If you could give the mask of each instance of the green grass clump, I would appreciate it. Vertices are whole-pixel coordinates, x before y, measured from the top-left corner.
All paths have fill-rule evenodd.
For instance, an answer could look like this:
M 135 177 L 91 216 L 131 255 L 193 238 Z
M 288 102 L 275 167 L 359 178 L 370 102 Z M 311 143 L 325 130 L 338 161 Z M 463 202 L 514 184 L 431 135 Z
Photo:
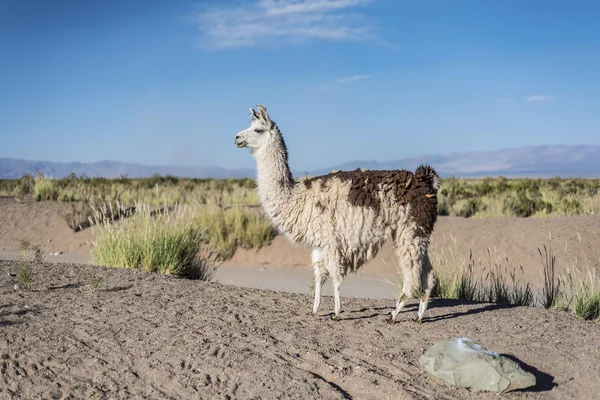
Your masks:
M 56 184 L 53 180 L 48 178 L 42 174 L 38 174 L 38 175 L 35 179 L 33 193 L 35 200 L 40 201 L 54 201 L 58 199 L 60 194 L 59 189 Z
M 204 238 L 204 230 L 193 223 L 194 216 L 187 218 L 182 207 L 155 209 L 149 205 L 138 203 L 135 208 L 136 212 L 127 218 L 122 218 L 117 224 L 109 218 L 97 219 L 93 227 L 95 240 L 93 248 L 93 264 L 100 265 L 122 267 L 166 274 L 171 274 L 193 279 L 207 280 L 210 276 L 210 269 L 208 257 L 204 255 L 200 255 Z M 115 215 L 112 211 L 102 210 L 103 214 Z
M 600 283 L 588 265 L 586 265 L 588 273 L 585 280 L 578 271 L 577 264 L 570 267 L 563 267 L 561 273 L 557 272 L 556 259 L 552 252 L 551 246 L 546 247 L 544 244 L 544 254 L 539 248 L 538 250 L 542 258 L 544 283 L 540 297 L 541 301 L 541 305 L 545 308 L 552 308 L 570 311 L 578 317 L 587 320 L 600 320 Z M 582 238 L 578 235 L 579 243 Z
M 530 284 L 526 283 L 519 282 L 516 277 L 514 269 L 510 274 L 512 285 L 512 290 L 510 293 L 511 298 L 510 300 L 510 304 L 520 305 L 525 306 L 531 306 L 535 305 L 535 297 L 533 291 Z M 524 270 L 520 267 L 522 274 Z
M 24 198 L 33 195 L 34 191 L 35 180 L 33 176 L 28 173 L 21 178 L 13 181 L 4 181 L 3 186 L 6 194 L 11 194 L 18 198 Z
M 595 287 L 585 284 L 584 284 L 575 296 L 574 314 L 580 318 L 587 320 L 600 320 L 600 291 L 593 288 Z
M 258 208 L 251 209 L 239 206 L 226 209 L 217 208 L 208 210 L 198 215 L 197 223 L 206 227 L 206 240 L 211 246 L 221 259 L 225 259 L 230 258 L 235 252 L 237 248 L 253 248 L 258 249 L 267 244 L 277 235 L 277 232 L 267 219 L 263 217 Z
M 542 273 L 544 281 L 540 295 L 540 302 L 541 306 L 547 309 L 550 308 L 568 308 L 568 301 L 565 301 L 564 293 L 561 287 L 563 281 L 559 278 L 556 266 L 556 257 L 553 253 L 551 247 L 543 246 L 544 254 L 538 247 L 538 251 L 542 260 Z
M 507 268 L 503 268 L 497 259 L 492 262 L 491 253 L 488 248 L 490 259 L 488 266 L 481 269 L 482 274 L 489 268 L 490 269 L 485 278 L 481 277 L 477 279 L 473 274 L 475 263 L 471 251 L 468 262 L 458 260 L 452 251 L 452 263 L 450 264 L 447 258 L 443 259 L 436 255 L 434 263 L 434 269 L 437 277 L 432 296 L 447 299 L 456 299 L 479 302 L 487 302 L 520 306 L 532 306 L 534 302 L 534 295 L 531 286 L 527 283 L 523 284 L 518 281 L 514 270 L 509 272 Z M 495 269 L 490 268 L 493 262 Z M 510 276 L 510 282 L 506 277 Z
M 449 215 L 467 217 L 494 217 L 509 216 L 524 217 L 556 215 L 588 215 L 600 213 L 600 179 L 574 179 L 570 178 L 532 179 L 525 178 L 515 179 L 507 179 L 503 177 L 495 178 L 471 179 L 443 178 L 438 196 L 438 210 L 441 215 Z
M 25 290 L 32 289 L 35 283 L 34 266 L 42 263 L 43 259 L 43 253 L 39 247 L 30 244 L 27 240 L 21 239 L 20 242 L 20 250 L 15 258 L 15 262 L 17 267 L 16 271 L 17 281 L 20 288 Z
M 472 265 L 470 264 L 466 266 L 458 261 L 452 252 L 452 267 L 448 262 L 448 258 L 443 261 L 446 267 L 443 272 L 439 267 L 441 260 L 437 257 L 437 262 L 433 261 L 436 278 L 436 284 L 432 292 L 432 296 L 444 299 L 461 299 L 469 301 L 477 301 L 481 298 L 480 288 L 473 276 Z
M 567 311 L 582 319 L 600 321 L 600 282 L 587 265 L 587 277 L 581 275 L 576 265 L 559 269 L 551 245 L 538 250 L 542 261 L 541 274 L 544 282 L 538 293 L 534 293 L 530 284 L 517 276 L 516 269 L 510 270 L 505 266 L 510 265 L 508 258 L 501 260 L 488 250 L 489 259 L 486 265 L 480 264 L 476 266 L 471 252 L 468 260 L 460 259 L 455 255 L 457 251 L 456 241 L 453 237 L 454 248 L 450 247 L 450 256 L 445 255 L 444 250 L 432 247 L 430 255 L 436 275 L 436 285 L 432 293 L 432 297 L 523 306 L 537 306 Z M 474 273 L 479 271 L 478 278 Z M 520 266 L 521 273 L 525 272 Z
M 502 270 L 501 266 L 496 260 L 494 271 L 490 271 L 480 291 L 481 295 L 479 301 L 521 306 L 533 306 L 535 302 L 533 291 L 529 283 L 522 283 L 517 280 L 516 274 L 516 270 L 509 271 L 506 267 Z M 506 277 L 510 277 L 510 280 Z

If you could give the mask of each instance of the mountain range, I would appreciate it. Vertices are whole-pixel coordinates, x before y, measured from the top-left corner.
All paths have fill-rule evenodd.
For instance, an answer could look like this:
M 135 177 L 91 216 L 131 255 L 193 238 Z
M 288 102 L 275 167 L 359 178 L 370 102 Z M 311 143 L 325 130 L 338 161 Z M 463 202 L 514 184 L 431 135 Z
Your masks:
M 495 151 L 452 153 L 424 156 L 383 162 L 373 160 L 353 161 L 320 169 L 305 171 L 293 171 L 294 175 L 300 177 L 307 173 L 313 176 L 329 173 L 332 169 L 341 170 L 352 170 L 357 168 L 376 169 L 405 169 L 414 170 L 419 164 L 426 163 L 432 165 L 442 177 L 477 177 L 494 176 L 517 177 L 569 177 L 596 178 L 600 177 L 600 146 L 592 145 L 551 145 L 547 146 L 533 146 L 503 149 Z M 93 163 L 62 163 L 43 161 L 35 161 L 0 157 L 0 179 L 14 179 L 29 173 L 33 175 L 38 171 L 55 178 L 60 178 L 71 174 L 110 178 L 126 175 L 131 178 L 146 177 L 155 174 L 202 178 L 232 178 L 255 177 L 255 169 L 228 169 L 216 166 L 198 167 L 154 166 L 124 163 L 115 161 L 104 161 Z
M 413 170 L 420 164 L 431 164 L 442 177 L 484 177 L 488 176 L 521 177 L 565 177 L 600 178 L 600 146 L 594 145 L 549 145 L 547 146 L 533 146 L 510 148 L 492 151 L 452 153 L 424 156 L 385 162 L 371 161 L 355 161 L 341 164 L 332 168 L 346 170 L 359 168 L 374 169 L 390 169 L 401 168 Z M 330 172 L 330 170 L 314 171 L 316 175 Z

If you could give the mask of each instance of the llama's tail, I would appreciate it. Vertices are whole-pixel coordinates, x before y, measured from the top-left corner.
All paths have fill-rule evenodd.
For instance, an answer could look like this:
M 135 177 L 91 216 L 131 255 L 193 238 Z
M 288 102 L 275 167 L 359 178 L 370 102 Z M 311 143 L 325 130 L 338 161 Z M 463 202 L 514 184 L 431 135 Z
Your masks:
M 416 169 L 415 174 L 416 179 L 426 184 L 432 188 L 436 193 L 440 187 L 441 182 L 439 177 L 436 171 L 430 166 L 425 164 L 426 165 L 421 165 Z

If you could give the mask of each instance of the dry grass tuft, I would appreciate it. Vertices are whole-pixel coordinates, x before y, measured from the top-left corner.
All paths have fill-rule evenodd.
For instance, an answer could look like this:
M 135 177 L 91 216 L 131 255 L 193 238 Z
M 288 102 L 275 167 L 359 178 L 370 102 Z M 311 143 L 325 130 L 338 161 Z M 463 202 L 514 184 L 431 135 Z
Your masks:
M 43 260 L 43 251 L 37 246 L 31 245 L 26 239 L 20 239 L 20 250 L 15 258 L 16 268 L 16 275 L 19 288 L 26 290 L 32 289 L 35 285 L 36 279 L 34 271 L 34 267 L 41 264 Z
M 135 215 L 122 219 L 117 223 L 108 216 L 116 214 L 108 209 L 100 210 L 103 217 L 95 220 L 93 224 L 95 240 L 93 244 L 93 264 L 122 267 L 166 274 L 171 274 L 193 279 L 207 280 L 211 277 L 213 270 L 210 262 L 212 254 L 203 247 L 205 230 L 193 223 L 195 215 L 188 216 L 184 207 L 179 206 L 156 209 L 148 204 L 137 203 Z
M 508 267 L 503 266 L 499 257 L 492 257 L 492 253 L 488 248 L 488 261 L 486 267 L 479 263 L 479 277 L 475 277 L 476 264 L 471 251 L 468 260 L 459 259 L 456 255 L 456 241 L 453 237 L 454 249 L 449 248 L 450 258 L 445 257 L 443 249 L 432 249 L 431 256 L 437 279 L 436 285 L 432 293 L 433 297 L 481 302 L 488 302 L 520 306 L 532 306 L 534 302 L 533 291 L 529 283 L 522 283 L 517 277 L 516 268 L 509 272 Z M 508 258 L 504 261 L 509 264 Z
M 264 218 L 259 209 L 237 206 L 225 210 L 221 208 L 214 208 L 206 211 L 198 215 L 197 219 L 197 223 L 206 228 L 206 237 L 207 241 L 219 256 L 222 259 L 230 258 L 235 252 L 237 248 L 244 248 L 248 249 L 253 248 L 258 249 L 266 245 L 276 236 L 277 232 L 273 226 Z
M 530 284 L 517 275 L 517 269 L 508 270 L 509 261 L 506 257 L 502 260 L 488 249 L 488 260 L 486 265 L 474 263 L 471 251 L 468 260 L 460 259 L 456 256 L 456 241 L 453 237 L 454 249 L 449 247 L 449 257 L 445 255 L 445 251 L 432 246 L 430 254 L 437 278 L 436 287 L 432 293 L 433 297 L 524 306 L 537 306 L 558 309 L 571 312 L 579 318 L 590 320 L 600 320 L 600 282 L 587 265 L 587 275 L 580 275 L 577 265 L 559 269 L 551 245 L 538 249 L 542 261 L 541 273 L 545 282 L 536 296 Z M 520 265 L 521 276 L 524 270 Z
M 55 181 L 51 179 L 40 173 L 39 172 L 35 179 L 34 188 L 34 196 L 35 200 L 40 201 L 54 201 L 58 200 L 59 194 L 59 190 L 55 183 Z

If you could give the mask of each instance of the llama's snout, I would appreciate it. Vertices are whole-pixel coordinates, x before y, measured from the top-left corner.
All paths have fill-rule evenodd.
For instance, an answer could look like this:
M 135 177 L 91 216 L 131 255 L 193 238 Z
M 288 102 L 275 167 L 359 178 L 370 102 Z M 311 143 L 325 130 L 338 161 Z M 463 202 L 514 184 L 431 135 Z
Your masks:
M 241 138 L 239 134 L 235 137 L 234 143 L 237 147 L 241 148 L 246 146 L 246 141 L 242 138 Z

